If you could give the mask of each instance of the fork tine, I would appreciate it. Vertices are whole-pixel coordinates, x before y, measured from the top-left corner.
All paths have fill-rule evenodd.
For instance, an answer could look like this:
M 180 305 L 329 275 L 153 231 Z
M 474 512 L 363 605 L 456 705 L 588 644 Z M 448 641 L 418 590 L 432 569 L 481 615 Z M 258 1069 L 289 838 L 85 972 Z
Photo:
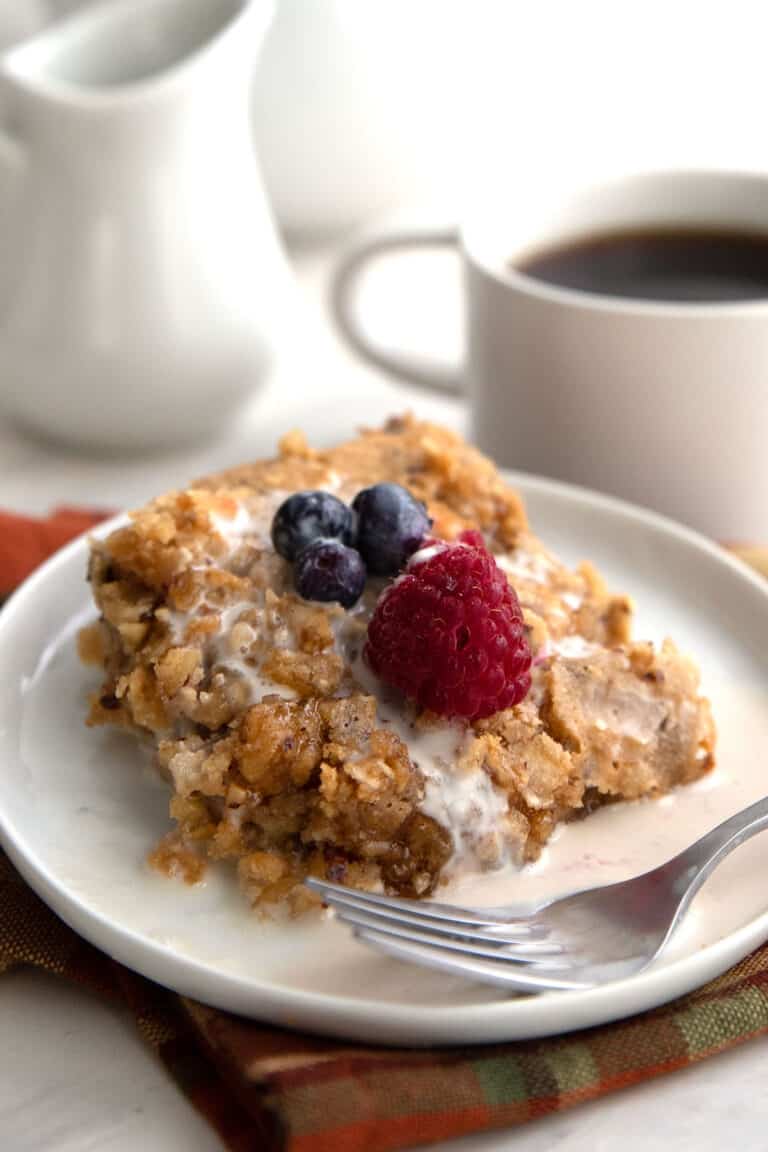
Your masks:
M 515 946 L 521 954 L 540 955 L 560 953 L 563 947 L 548 936 L 548 929 L 544 926 L 534 926 L 530 931 L 525 928 L 516 930 L 514 925 L 491 929 L 416 916 L 410 909 L 388 909 L 356 898 L 356 893 L 325 896 L 326 903 L 333 908 L 339 918 L 352 921 L 359 917 L 363 917 L 382 926 L 397 925 L 408 929 L 408 934 L 418 931 L 439 937 L 457 938 L 477 942 L 483 941 L 501 946 Z
M 527 935 L 540 936 L 545 933 L 545 929 L 523 917 L 516 919 L 501 917 L 495 909 L 490 908 L 486 911 L 426 901 L 420 901 L 389 897 L 353 889 L 309 876 L 304 880 L 305 885 L 323 897 L 325 901 L 332 904 L 336 902 L 349 904 L 364 910 L 376 911 L 383 915 L 386 911 L 398 918 L 405 915 L 412 918 L 414 922 L 431 921 L 445 921 L 455 925 L 466 925 L 489 928 L 497 927 L 511 930 Z
M 355 932 L 357 938 L 391 957 L 467 978 L 477 982 L 489 984 L 511 991 L 534 993 L 549 991 L 583 990 L 595 986 L 596 981 L 588 978 L 580 980 L 564 976 L 562 971 L 550 971 L 537 967 L 504 965 L 490 960 L 476 960 L 471 957 L 457 955 L 427 946 L 409 943 L 372 929 L 360 929 Z
M 573 965 L 560 956 L 562 950 L 559 945 L 550 945 L 549 951 L 535 952 L 537 944 L 520 944 L 497 938 L 491 941 L 474 939 L 471 934 L 449 935 L 444 932 L 436 933 L 416 929 L 411 926 L 384 919 L 378 915 L 372 915 L 349 908 L 337 911 L 337 916 L 355 929 L 361 928 L 410 942 L 422 944 L 446 951 L 493 959 L 504 964 L 532 966 L 541 965 L 555 969 L 571 969 Z
M 381 920 L 406 925 L 425 931 L 470 939 L 483 939 L 494 942 L 527 944 L 533 952 L 540 943 L 542 951 L 560 950 L 555 946 L 545 942 L 549 930 L 543 925 L 521 923 L 488 927 L 470 925 L 460 921 L 455 922 L 448 919 L 438 919 L 419 915 L 414 901 L 395 901 L 391 906 L 367 901 L 367 894 L 349 889 L 342 889 L 337 892 L 323 894 L 325 903 L 339 912 L 356 911 Z
M 331 903 L 338 919 L 346 923 L 361 924 L 393 933 L 399 928 L 398 934 L 410 939 L 420 936 L 437 945 L 444 941 L 462 941 L 476 945 L 488 945 L 492 954 L 504 949 L 512 949 L 519 958 L 528 957 L 535 959 L 560 955 L 565 951 L 560 943 L 552 939 L 541 937 L 517 936 L 513 933 L 485 931 L 464 926 L 452 926 L 443 921 L 415 920 L 406 915 L 399 917 L 375 910 L 363 909 L 351 904 L 343 904 L 334 899 Z

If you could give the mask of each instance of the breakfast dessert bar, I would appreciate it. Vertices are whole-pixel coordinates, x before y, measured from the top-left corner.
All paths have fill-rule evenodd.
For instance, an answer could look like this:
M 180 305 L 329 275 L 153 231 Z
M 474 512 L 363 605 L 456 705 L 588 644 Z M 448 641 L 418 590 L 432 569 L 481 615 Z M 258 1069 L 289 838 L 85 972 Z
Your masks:
M 580 818 L 606 803 L 658 796 L 700 777 L 713 766 L 715 731 L 694 664 L 667 639 L 660 648 L 631 639 L 631 603 L 609 589 L 589 562 L 569 570 L 532 533 L 522 501 L 488 460 L 450 431 L 404 417 L 330 450 L 314 451 L 299 432 L 284 438 L 277 458 L 233 469 L 154 500 L 91 549 L 89 575 L 100 619 L 80 635 L 81 657 L 104 668 L 104 684 L 92 700 L 89 724 L 121 725 L 147 740 L 170 787 L 173 829 L 150 856 L 155 867 L 195 882 L 209 860 L 232 860 L 249 900 L 267 910 L 283 904 L 296 914 L 317 901 L 301 884 L 308 874 L 364 888 L 421 898 L 460 873 L 534 860 L 559 822 Z

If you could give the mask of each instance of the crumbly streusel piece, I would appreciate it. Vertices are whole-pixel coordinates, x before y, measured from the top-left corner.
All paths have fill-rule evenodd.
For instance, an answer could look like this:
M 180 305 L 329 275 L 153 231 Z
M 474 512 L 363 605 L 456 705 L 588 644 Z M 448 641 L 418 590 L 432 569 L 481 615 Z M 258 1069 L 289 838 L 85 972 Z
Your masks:
M 238 468 L 154 501 L 104 541 L 93 543 L 89 574 L 101 620 L 80 637 L 81 656 L 104 667 L 105 683 L 91 705 L 90 724 L 120 724 L 150 735 L 171 788 L 175 832 L 153 854 L 156 866 L 194 880 L 205 858 L 231 860 L 252 903 L 267 907 L 283 901 L 297 912 L 313 901 L 299 883 L 309 873 L 414 896 L 427 894 L 461 865 L 482 868 L 535 858 L 557 822 L 578 816 L 607 801 L 662 793 L 703 774 L 713 763 L 714 731 L 708 704 L 699 696 L 697 670 L 668 643 L 660 650 L 630 641 L 631 603 L 612 593 L 588 562 L 571 571 L 550 554 L 529 529 L 522 503 L 485 458 L 450 432 L 404 418 L 329 451 L 315 452 L 298 433 L 284 440 L 279 458 Z M 372 581 L 355 610 L 302 601 L 293 593 L 290 568 L 272 549 L 268 528 L 277 506 L 292 491 L 323 487 L 350 501 L 360 488 L 385 479 L 401 483 L 427 503 L 436 535 L 450 539 L 466 528 L 479 528 L 519 594 L 535 658 L 532 690 L 521 704 L 470 726 L 452 725 L 388 698 L 359 661 L 366 630 L 381 584 Z

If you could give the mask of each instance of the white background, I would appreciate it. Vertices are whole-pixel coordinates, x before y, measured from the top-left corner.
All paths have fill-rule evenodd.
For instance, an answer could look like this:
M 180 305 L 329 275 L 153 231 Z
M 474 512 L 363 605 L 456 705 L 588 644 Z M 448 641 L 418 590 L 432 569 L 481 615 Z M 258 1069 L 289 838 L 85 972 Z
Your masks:
M 606 170 L 662 165 L 768 166 L 766 37 L 768 12 L 762 0 L 349 0 L 278 0 L 278 15 L 262 56 L 254 91 L 254 118 L 267 178 L 285 222 L 301 230 L 345 229 L 402 206 L 425 205 L 437 215 L 456 215 L 465 197 L 500 169 L 545 181 L 579 178 Z M 0 0 L 0 47 L 59 13 L 77 8 L 83 0 Z
M 768 8 L 748 0 L 611 0 L 463 0 L 284 0 L 254 95 L 256 129 L 281 218 L 295 231 L 342 235 L 397 208 L 436 220 L 452 219 L 475 187 L 501 169 L 548 184 L 612 170 L 669 164 L 767 167 Z M 145 1050 L 128 1019 L 86 996 L 39 975 L 21 973 L 0 979 L 0 1146 L 4 1152 L 150 1152 L 215 1150 L 219 1144 Z M 0 505 L 41 510 L 56 499 L 127 505 L 209 469 L 269 450 L 276 432 L 299 421 L 312 427 L 330 407 L 339 412 L 339 431 L 411 403 L 462 428 L 462 407 L 410 396 L 354 362 L 327 330 L 323 306 L 326 272 L 336 249 L 329 245 L 299 262 L 308 311 L 293 360 L 284 362 L 230 440 L 201 450 L 138 462 L 88 459 L 26 443 L 0 423 Z M 722 1058 L 513 1133 L 463 1141 L 456 1148 L 525 1152 L 679 1148 L 763 1150 L 768 1144 L 768 1098 L 764 1089 L 765 1047 L 758 1041 Z M 0 43 L 74 3 L 0 0 Z M 425 325 L 441 328 L 442 281 L 417 299 Z

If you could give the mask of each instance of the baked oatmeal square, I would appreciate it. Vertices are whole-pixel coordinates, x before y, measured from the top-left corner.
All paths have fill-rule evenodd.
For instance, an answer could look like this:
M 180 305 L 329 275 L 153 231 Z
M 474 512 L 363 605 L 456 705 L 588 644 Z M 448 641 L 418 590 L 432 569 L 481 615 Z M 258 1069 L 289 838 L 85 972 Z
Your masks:
M 659 648 L 631 639 L 632 605 L 627 597 L 610 591 L 591 563 L 570 570 L 546 549 L 529 525 L 523 503 L 488 460 L 450 431 L 400 417 L 329 451 L 314 451 L 298 432 L 283 440 L 278 457 L 205 478 L 187 491 L 168 493 L 131 515 L 129 523 L 91 546 L 89 575 L 100 620 L 80 636 L 81 658 L 104 667 L 104 683 L 91 702 L 89 724 L 122 725 L 153 743 L 158 769 L 169 782 L 174 830 L 152 854 L 153 865 L 194 883 L 209 860 L 230 861 L 250 902 L 265 911 L 284 905 L 297 914 L 316 903 L 301 881 L 308 875 L 412 897 L 425 896 L 464 870 L 481 871 L 534 860 L 558 823 L 580 818 L 603 804 L 661 794 L 706 774 L 714 764 L 715 727 L 694 664 L 667 641 Z M 490 555 L 485 568 L 505 574 L 527 652 L 520 699 L 493 712 L 437 714 L 372 671 L 369 625 L 406 575 L 417 579 L 441 553 L 458 547 Z M 370 574 L 353 605 L 304 598 L 296 591 L 298 565 L 277 553 L 270 532 L 276 511 L 295 493 L 327 493 L 348 507 L 363 488 L 396 484 L 424 505 L 431 524 L 420 550 L 387 577 Z

